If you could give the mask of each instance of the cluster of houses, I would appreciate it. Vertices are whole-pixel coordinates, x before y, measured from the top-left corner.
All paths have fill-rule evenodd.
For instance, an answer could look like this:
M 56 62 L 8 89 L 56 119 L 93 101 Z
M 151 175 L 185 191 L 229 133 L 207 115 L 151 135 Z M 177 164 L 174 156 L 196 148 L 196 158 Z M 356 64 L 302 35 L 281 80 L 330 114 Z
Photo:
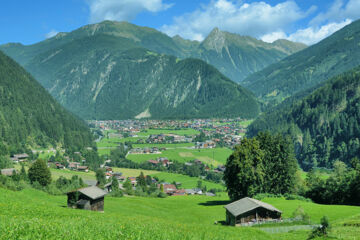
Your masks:
M 147 162 L 155 166 L 159 166 L 168 167 L 173 163 L 166 157 L 159 157 L 155 160 L 148 160 Z
M 160 149 L 156 147 L 146 147 L 144 148 L 134 148 L 129 151 L 129 154 L 161 154 L 161 151 L 166 150 L 165 148 L 160 148 Z
M 195 148 L 200 149 L 211 148 L 215 148 L 216 146 L 216 142 L 212 140 L 208 140 L 204 142 L 196 142 L 195 144 Z

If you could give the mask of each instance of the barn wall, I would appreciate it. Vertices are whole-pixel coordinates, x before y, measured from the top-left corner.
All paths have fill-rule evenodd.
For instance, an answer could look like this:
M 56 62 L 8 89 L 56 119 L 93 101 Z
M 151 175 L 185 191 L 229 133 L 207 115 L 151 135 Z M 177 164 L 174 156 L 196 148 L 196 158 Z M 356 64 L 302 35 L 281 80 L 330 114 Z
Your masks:
M 91 210 L 96 211 L 104 211 L 104 197 L 94 200 L 91 201 Z

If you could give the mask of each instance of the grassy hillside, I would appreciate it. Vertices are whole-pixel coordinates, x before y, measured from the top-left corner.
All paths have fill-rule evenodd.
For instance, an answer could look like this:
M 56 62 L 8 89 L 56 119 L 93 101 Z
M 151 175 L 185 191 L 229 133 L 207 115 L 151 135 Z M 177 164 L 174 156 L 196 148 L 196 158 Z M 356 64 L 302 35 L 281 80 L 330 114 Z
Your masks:
M 222 206 L 228 202 L 226 197 L 183 196 L 177 197 L 170 197 L 165 199 L 133 197 L 116 198 L 106 197 L 105 202 L 105 212 L 101 213 L 70 209 L 66 208 L 66 196 L 55 197 L 36 190 L 28 189 L 18 192 L 0 189 L 0 239 L 132 239 L 267 239 L 305 239 L 308 235 L 308 231 L 295 231 L 287 233 L 275 234 L 266 233 L 259 228 L 243 227 L 237 228 L 218 225 L 214 225 L 214 221 L 225 221 L 225 210 Z M 284 217 L 289 217 L 300 204 L 310 216 L 314 223 L 318 223 L 322 214 L 327 214 L 334 227 L 331 236 L 346 239 L 358 239 L 360 229 L 353 226 L 344 226 L 344 224 L 355 224 L 359 222 L 359 207 L 343 206 L 327 206 L 293 200 L 275 199 L 263 199 L 283 211 Z
M 288 57 L 250 76 L 244 80 L 244 85 L 254 92 L 258 96 L 262 98 L 266 101 L 272 101 L 279 102 L 288 97 L 307 89 L 315 87 L 330 78 L 356 67 L 360 64 L 360 20 L 357 20 L 322 41 Z
M 360 124 L 360 110 L 359 106 L 360 98 L 360 67 L 336 77 L 329 81 L 322 87 L 303 99 L 295 101 L 290 104 L 286 104 L 282 107 L 279 106 L 276 110 L 264 114 L 251 124 L 247 132 L 251 136 L 260 131 L 264 131 L 279 132 L 285 134 L 289 134 L 294 140 L 296 149 L 297 157 L 301 165 L 306 169 L 317 166 L 330 168 L 336 160 L 343 161 L 349 165 L 352 158 L 360 156 L 359 148 Z
M 65 107 L 85 119 L 108 119 L 151 118 L 161 119 L 166 118 L 196 118 L 241 116 L 247 118 L 255 117 L 259 112 L 259 105 L 253 94 L 231 81 L 214 68 L 200 60 L 192 59 L 180 60 L 174 57 L 160 54 L 139 47 L 133 42 L 127 38 L 102 34 L 80 38 L 51 49 L 35 56 L 24 65 L 54 97 Z
M 34 147 L 38 146 L 45 147 L 49 144 L 63 146 L 67 148 L 78 149 L 93 145 L 92 140 L 92 135 L 84 122 L 68 112 L 56 102 L 36 80 L 19 65 L 0 51 L 0 154 L 8 154 L 20 151 L 25 147 Z

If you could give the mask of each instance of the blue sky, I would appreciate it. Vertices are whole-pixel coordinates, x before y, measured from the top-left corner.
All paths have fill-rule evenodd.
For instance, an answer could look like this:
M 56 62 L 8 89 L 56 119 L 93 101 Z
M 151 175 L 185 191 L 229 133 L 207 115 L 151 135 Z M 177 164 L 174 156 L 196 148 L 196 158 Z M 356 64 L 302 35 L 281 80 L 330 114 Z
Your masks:
M 29 44 L 44 40 L 48 37 L 54 36 L 57 32 L 68 32 L 87 24 L 107 20 L 128 21 L 136 24 L 155 28 L 171 36 L 178 34 L 184 38 L 202 41 L 214 27 L 243 35 L 249 35 L 270 42 L 280 38 L 312 44 L 317 42 L 360 17 L 360 0 L 262 0 L 137 0 L 36 0 L 32 1 L 26 0 L 3 1 L 0 11 L 0 27 L 1 31 L 0 44 L 11 42 L 20 42 L 24 44 Z

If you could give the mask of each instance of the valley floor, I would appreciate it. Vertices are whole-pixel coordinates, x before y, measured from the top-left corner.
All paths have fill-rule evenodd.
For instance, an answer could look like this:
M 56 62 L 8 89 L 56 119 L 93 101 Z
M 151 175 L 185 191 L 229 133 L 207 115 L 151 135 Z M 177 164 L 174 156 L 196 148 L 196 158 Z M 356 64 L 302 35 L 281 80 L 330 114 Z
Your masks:
M 169 197 L 164 199 L 140 197 L 105 198 L 105 213 L 71 209 L 66 207 L 66 196 L 52 196 L 40 191 L 28 189 L 18 192 L 11 191 L 0 188 L 0 239 L 183 239 L 306 239 L 310 230 L 304 230 L 273 234 L 264 231 L 256 227 L 236 227 L 224 226 L 220 223 L 225 220 L 225 210 L 223 206 L 228 203 L 228 199 L 225 195 L 216 197 L 196 196 L 187 196 Z M 313 223 L 318 225 L 322 215 L 327 215 L 333 227 L 331 237 L 339 239 L 360 239 L 360 207 L 346 206 L 334 206 L 322 205 L 296 200 L 286 200 L 279 198 L 271 198 L 263 200 L 282 210 L 284 218 L 289 218 L 294 210 L 300 205 L 310 216 Z M 280 225 L 273 228 L 281 228 Z

